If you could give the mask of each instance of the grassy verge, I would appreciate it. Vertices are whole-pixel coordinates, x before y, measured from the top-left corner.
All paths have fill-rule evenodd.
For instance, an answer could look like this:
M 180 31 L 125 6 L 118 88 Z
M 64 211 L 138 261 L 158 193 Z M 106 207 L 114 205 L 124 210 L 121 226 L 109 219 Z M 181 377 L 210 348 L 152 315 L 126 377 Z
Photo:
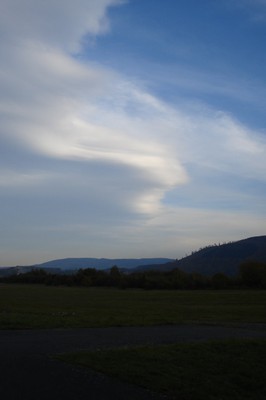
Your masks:
M 239 290 L 233 291 L 166 291 L 122 290 L 116 289 L 51 287 L 39 285 L 21 285 L 1 284 L 0 289 L 0 329 L 64 328 L 123 326 L 167 324 L 190 323 L 228 323 L 257 322 L 266 323 L 266 291 Z
M 139 385 L 154 391 L 160 392 L 180 400 L 264 400 L 266 396 L 266 340 L 235 340 L 233 341 L 223 341 L 187 344 L 183 344 L 110 350 L 63 355 L 58 358 L 62 360 L 91 368 L 125 381 Z

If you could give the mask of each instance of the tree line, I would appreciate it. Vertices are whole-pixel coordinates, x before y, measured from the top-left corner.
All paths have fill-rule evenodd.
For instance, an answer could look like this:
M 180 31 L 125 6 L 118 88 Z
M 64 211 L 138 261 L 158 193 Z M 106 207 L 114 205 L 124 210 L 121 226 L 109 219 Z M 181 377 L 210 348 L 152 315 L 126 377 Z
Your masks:
M 43 269 L 34 269 L 29 272 L 0 278 L 0 282 L 7 283 L 13 283 L 42 284 L 56 286 L 65 285 L 63 286 L 102 287 L 115 287 L 123 289 L 133 288 L 150 289 L 170 289 L 174 290 L 197 289 L 223 289 L 246 288 L 253 288 L 266 289 L 266 263 L 251 261 L 243 262 L 239 267 L 239 274 L 234 277 L 230 277 L 222 273 L 217 273 L 210 277 L 205 276 L 195 272 L 188 273 L 176 268 L 171 271 L 164 272 L 156 270 L 128 273 L 122 272 L 117 266 L 113 266 L 109 271 L 97 270 L 93 268 L 79 269 L 76 273 L 71 275 L 47 272 Z

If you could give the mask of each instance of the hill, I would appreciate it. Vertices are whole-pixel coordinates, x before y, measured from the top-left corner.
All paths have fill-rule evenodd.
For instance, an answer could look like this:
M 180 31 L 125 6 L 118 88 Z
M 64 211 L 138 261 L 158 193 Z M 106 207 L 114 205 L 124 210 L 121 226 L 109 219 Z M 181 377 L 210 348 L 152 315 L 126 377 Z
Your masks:
M 27 272 L 32 269 L 44 269 L 50 272 L 58 273 L 67 271 L 70 273 L 80 269 L 92 268 L 106 270 L 115 265 L 121 269 L 129 272 L 139 272 L 152 270 L 169 271 L 177 268 L 186 272 L 195 272 L 203 275 L 210 276 L 220 272 L 230 276 L 236 275 L 240 264 L 249 260 L 262 262 L 266 262 L 266 236 L 257 236 L 229 243 L 216 245 L 211 245 L 194 252 L 190 255 L 178 260 L 174 260 L 166 258 L 150 258 L 128 259 L 87 258 L 70 258 L 53 260 L 43 263 L 30 266 L 21 266 L 5 268 L 0 268 L 0 276 L 7 276 L 16 273 L 22 273 Z
M 59 268 L 63 270 L 72 270 L 89 268 L 102 269 L 108 269 L 115 265 L 120 268 L 124 268 L 131 269 L 136 267 L 140 265 L 155 264 L 155 265 L 160 264 L 166 263 L 172 261 L 171 259 L 167 258 L 152 258 L 130 259 L 118 259 L 96 258 L 67 258 L 65 259 L 61 259 L 49 261 L 41 264 L 34 265 L 35 268 Z
M 59 274 L 62 273 L 75 273 L 78 269 L 94 268 L 98 270 L 107 270 L 116 265 L 120 270 L 124 270 L 124 272 L 134 270 L 137 266 L 141 265 L 143 266 L 152 264 L 153 265 L 163 264 L 174 260 L 167 258 L 151 258 L 129 259 L 117 259 L 95 258 L 67 258 L 65 259 L 59 259 L 53 260 L 39 264 L 36 264 L 28 266 L 0 267 L 0 277 L 8 276 L 16 274 L 26 273 L 35 269 L 44 269 L 46 272 Z
M 192 253 L 192 254 L 179 260 L 160 265 L 151 265 L 141 266 L 137 268 L 138 271 L 149 270 L 153 269 L 165 271 L 175 269 L 173 268 L 178 268 L 186 272 L 194 272 L 209 276 L 211 276 L 217 273 L 221 272 L 229 276 L 237 275 L 239 266 L 244 261 L 250 260 L 262 262 L 266 262 L 266 236 L 258 236 L 249 238 L 234 242 L 218 245 L 209 246 Z

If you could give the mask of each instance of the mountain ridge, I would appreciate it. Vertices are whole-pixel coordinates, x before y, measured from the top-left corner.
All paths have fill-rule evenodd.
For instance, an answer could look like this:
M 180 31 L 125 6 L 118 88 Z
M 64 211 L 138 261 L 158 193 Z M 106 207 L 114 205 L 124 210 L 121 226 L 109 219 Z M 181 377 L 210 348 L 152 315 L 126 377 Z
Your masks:
M 239 265 L 246 261 L 251 261 L 266 262 L 266 235 L 262 236 L 256 236 L 227 243 L 210 245 L 193 252 L 189 255 L 178 260 L 174 260 L 169 258 L 117 258 L 113 259 L 105 258 L 66 258 L 53 260 L 42 263 L 29 266 L 0 267 L 1 275 L 9 274 L 16 270 L 16 273 L 28 272 L 32 269 L 44 269 L 54 273 L 64 273 L 64 271 L 75 271 L 79 269 L 94 268 L 100 270 L 107 270 L 115 265 L 120 269 L 128 273 L 149 271 L 150 270 L 169 271 L 177 268 L 189 273 L 197 273 L 208 276 L 211 276 L 217 273 L 223 273 L 228 276 L 233 276 L 238 274 Z
M 135 268 L 140 265 L 155 264 L 161 264 L 173 261 L 173 259 L 167 258 L 120 258 L 115 259 L 103 258 L 88 258 L 66 258 L 51 260 L 43 263 L 31 265 L 23 265 L 7 267 L 0 267 L 0 271 L 9 270 L 11 273 L 14 268 L 19 272 L 27 272 L 32 269 L 44 269 L 57 272 L 61 270 L 62 272 L 65 271 L 83 269 L 89 268 L 102 269 L 109 269 L 115 265 L 120 268 L 124 268 L 130 270 Z
M 150 270 L 154 269 L 164 271 L 169 271 L 177 268 L 189 273 L 199 273 L 203 275 L 210 276 L 219 273 L 224 273 L 225 275 L 232 276 L 237 275 L 239 266 L 242 263 L 246 261 L 251 261 L 266 262 L 266 235 L 264 236 L 256 236 L 232 242 L 216 245 L 210 245 L 191 253 L 191 254 L 179 260 L 160 265 L 152 265 L 140 266 L 136 269 L 139 271 Z

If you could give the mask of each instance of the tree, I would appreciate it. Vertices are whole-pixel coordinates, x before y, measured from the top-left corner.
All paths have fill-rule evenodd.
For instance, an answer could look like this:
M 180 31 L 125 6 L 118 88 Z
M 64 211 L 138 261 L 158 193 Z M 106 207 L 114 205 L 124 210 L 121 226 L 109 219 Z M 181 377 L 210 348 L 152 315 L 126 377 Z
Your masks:
M 117 266 L 115 264 L 110 270 L 110 282 L 111 286 L 119 286 L 120 284 L 121 279 L 122 275 Z
M 264 263 L 259 262 L 255 261 L 247 261 L 243 263 L 242 263 L 239 268 L 240 272 L 240 277 L 243 284 L 249 287 L 255 287 L 266 288 L 266 264 Z
M 211 279 L 211 285 L 212 285 L 214 289 L 225 289 L 229 287 L 231 282 L 229 277 L 222 273 L 216 273 Z

